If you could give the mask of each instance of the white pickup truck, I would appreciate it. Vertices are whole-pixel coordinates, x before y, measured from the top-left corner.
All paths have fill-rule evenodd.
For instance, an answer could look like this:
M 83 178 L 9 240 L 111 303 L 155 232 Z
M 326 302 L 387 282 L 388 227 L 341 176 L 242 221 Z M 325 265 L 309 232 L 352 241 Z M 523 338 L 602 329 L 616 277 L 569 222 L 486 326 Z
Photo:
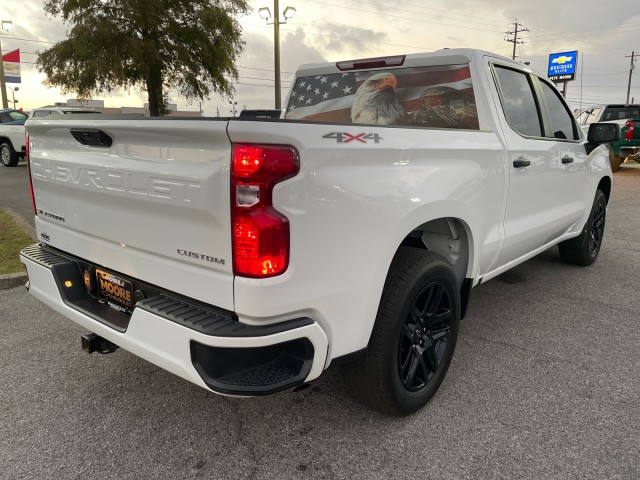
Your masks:
M 617 127 L 594 123 L 586 139 L 553 84 L 517 62 L 479 50 L 452 49 L 431 53 L 301 66 L 297 73 L 281 119 L 134 119 L 88 116 L 27 121 L 28 151 L 37 233 L 42 243 L 24 249 L 20 256 L 28 272 L 30 293 L 94 334 L 83 336 L 83 349 L 107 353 L 119 346 L 199 386 L 221 394 L 255 396 L 303 386 L 332 366 L 343 365 L 357 398 L 391 415 L 407 415 L 424 406 L 440 386 L 454 353 L 460 321 L 466 311 L 472 288 L 557 244 L 562 260 L 588 266 L 598 257 L 612 184 L 606 143 L 616 139 Z

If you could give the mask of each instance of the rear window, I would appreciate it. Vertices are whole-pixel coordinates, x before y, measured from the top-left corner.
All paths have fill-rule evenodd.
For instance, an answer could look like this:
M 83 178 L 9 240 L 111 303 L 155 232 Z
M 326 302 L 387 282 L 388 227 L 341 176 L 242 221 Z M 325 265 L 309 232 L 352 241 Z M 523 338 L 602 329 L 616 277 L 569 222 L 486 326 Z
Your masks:
M 601 121 L 621 120 L 625 120 L 629 118 L 640 118 L 640 107 L 636 105 L 632 107 L 607 107 L 604 112 Z
M 296 78 L 286 111 L 285 118 L 309 121 L 361 124 L 397 125 L 431 128 L 479 129 L 476 105 L 469 67 L 464 65 L 400 68 L 371 71 L 358 71 Z

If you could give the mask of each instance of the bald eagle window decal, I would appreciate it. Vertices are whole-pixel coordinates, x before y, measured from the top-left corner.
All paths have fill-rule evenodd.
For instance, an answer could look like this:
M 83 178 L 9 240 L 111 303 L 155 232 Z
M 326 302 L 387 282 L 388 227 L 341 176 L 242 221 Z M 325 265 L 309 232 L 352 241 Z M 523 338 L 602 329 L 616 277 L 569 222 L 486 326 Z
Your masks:
M 389 69 L 373 71 L 361 71 L 301 77 L 296 79 L 286 112 L 285 118 L 310 121 L 356 124 L 399 125 L 432 128 L 479 129 L 474 93 L 468 65 L 439 66 Z

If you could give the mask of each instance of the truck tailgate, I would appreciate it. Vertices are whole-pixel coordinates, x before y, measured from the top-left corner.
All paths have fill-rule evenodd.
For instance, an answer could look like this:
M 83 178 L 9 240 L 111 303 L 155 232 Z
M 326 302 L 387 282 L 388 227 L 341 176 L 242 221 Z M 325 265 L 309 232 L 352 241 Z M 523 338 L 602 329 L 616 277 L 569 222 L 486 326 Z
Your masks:
M 30 120 L 27 124 L 30 146 L 31 170 L 37 215 L 36 224 L 39 240 L 108 269 L 229 310 L 233 310 L 233 283 L 229 197 L 230 143 L 226 132 L 227 122 L 223 120 L 141 119 L 96 119 L 83 116 L 78 119 Z

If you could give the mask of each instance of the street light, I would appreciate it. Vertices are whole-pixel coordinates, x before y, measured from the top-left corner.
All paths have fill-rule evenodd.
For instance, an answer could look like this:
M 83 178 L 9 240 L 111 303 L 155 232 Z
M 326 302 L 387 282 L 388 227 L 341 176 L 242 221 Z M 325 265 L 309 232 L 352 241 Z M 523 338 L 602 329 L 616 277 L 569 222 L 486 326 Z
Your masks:
M 258 10 L 260 17 L 265 20 L 268 25 L 273 24 L 274 26 L 274 52 L 275 86 L 275 109 L 281 109 L 281 89 L 280 66 L 280 49 L 279 26 L 281 24 L 286 24 L 288 19 L 292 18 L 296 12 L 296 8 L 288 6 L 283 11 L 284 20 L 280 21 L 279 4 L 279 0 L 274 0 L 274 11 L 273 22 L 268 21 L 272 17 L 270 9 L 267 7 L 263 7 Z
M 12 98 L 13 108 L 15 111 L 16 107 L 16 103 L 18 102 L 15 98 L 15 92 L 19 91 L 19 87 L 12 88 L 12 87 L 7 86 L 12 92 Z
M 0 69 L 0 86 L 2 102 L 2 108 L 8 108 L 8 104 L 6 90 L 6 85 L 4 73 L 4 62 Z M 2 20 L 1 25 L 2 30 L 9 31 L 13 30 L 13 26 L 12 21 Z M 0 44 L 0 55 L 2 50 L 1 43 Z

